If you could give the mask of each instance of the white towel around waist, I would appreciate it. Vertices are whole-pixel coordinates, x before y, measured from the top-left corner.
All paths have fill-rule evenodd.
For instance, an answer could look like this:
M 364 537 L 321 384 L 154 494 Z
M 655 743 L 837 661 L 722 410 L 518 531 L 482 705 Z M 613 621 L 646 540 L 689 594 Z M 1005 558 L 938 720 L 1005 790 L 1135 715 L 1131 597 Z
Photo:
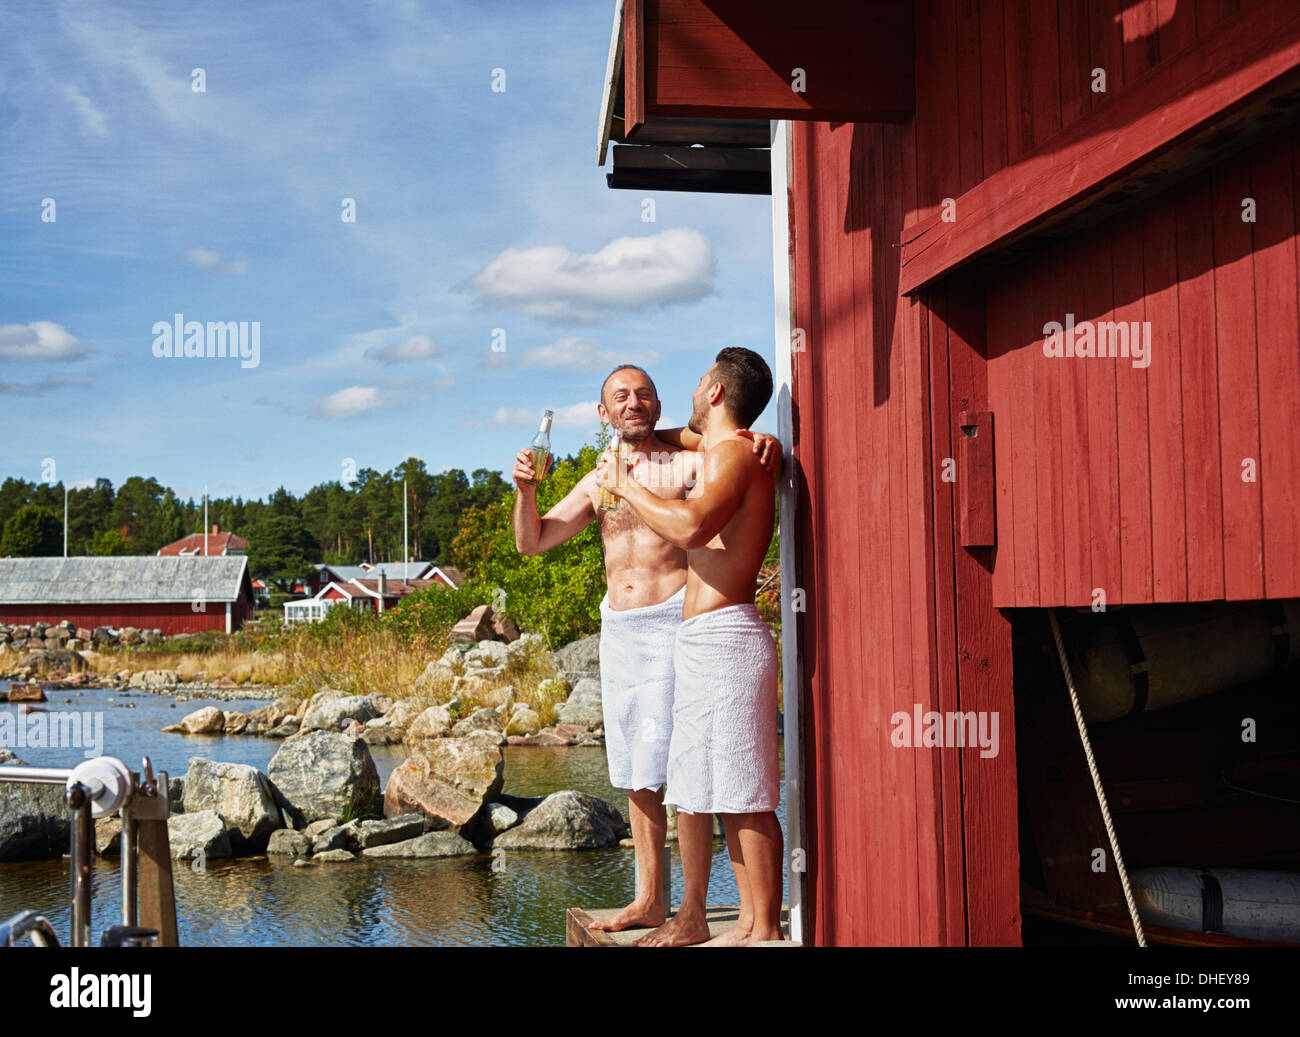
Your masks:
M 612 786 L 627 789 L 657 789 L 665 783 L 668 748 L 672 725 L 674 650 L 676 633 L 681 621 L 685 591 L 684 587 L 662 603 L 628 610 L 610 609 L 607 595 L 601 604 L 600 664 L 607 761 Z
M 780 797 L 776 720 L 777 654 L 772 634 L 751 603 L 706 612 L 682 622 L 676 637 L 673 727 L 669 752 L 665 801 L 693 813 L 745 813 L 775 810 Z

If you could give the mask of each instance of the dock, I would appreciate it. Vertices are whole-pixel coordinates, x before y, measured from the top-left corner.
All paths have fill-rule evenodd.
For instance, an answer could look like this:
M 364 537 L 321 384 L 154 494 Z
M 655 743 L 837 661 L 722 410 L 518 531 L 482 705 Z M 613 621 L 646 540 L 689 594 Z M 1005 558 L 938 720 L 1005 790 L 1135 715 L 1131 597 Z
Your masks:
M 566 912 L 566 947 L 631 947 L 637 939 L 651 931 L 647 928 L 631 929 L 613 933 L 590 930 L 591 922 L 607 920 L 618 913 L 619 908 L 593 909 L 569 908 Z M 732 926 L 738 918 L 738 905 L 709 906 L 705 911 L 712 938 L 720 935 Z M 789 915 L 788 906 L 783 906 L 781 916 L 781 926 L 786 939 L 782 941 L 766 941 L 753 945 L 759 947 L 783 947 L 802 946 L 789 940 Z

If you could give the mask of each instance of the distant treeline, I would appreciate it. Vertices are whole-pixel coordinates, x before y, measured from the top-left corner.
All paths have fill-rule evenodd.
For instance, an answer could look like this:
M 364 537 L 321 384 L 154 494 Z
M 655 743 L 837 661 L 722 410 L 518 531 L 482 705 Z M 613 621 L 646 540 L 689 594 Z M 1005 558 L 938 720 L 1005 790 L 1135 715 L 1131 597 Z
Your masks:
M 301 569 L 298 560 L 344 564 L 402 560 L 403 485 L 406 481 L 410 558 L 449 564 L 452 546 L 463 512 L 491 504 L 514 488 L 497 472 L 479 468 L 468 475 L 458 468 L 431 475 L 418 458 L 410 458 L 386 473 L 362 467 L 347 487 L 336 481 L 318 484 L 300 497 L 281 487 L 265 500 L 215 497 L 208 499 L 208 522 L 250 540 L 253 572 L 259 574 Z M 71 490 L 68 495 L 68 555 L 151 555 L 164 545 L 203 529 L 203 500 L 182 500 L 152 477 L 131 476 L 116 489 L 108 479 L 97 479 L 94 486 Z M 10 476 L 0 486 L 0 556 L 62 555 L 63 551 L 63 483 L 28 482 Z

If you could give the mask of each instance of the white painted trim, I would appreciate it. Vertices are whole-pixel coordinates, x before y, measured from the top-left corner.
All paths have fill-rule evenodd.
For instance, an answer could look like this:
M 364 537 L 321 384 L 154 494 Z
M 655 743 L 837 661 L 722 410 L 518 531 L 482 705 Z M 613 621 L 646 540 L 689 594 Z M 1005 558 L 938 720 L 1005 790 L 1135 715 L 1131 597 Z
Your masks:
M 228 634 L 232 633 L 232 605 L 229 601 L 225 603 L 225 632 Z
M 608 144 L 611 136 L 615 101 L 615 94 L 623 61 L 623 42 L 624 0 L 616 0 L 613 29 L 609 50 L 598 132 L 598 166 L 605 165 Z
M 790 121 L 772 122 L 771 172 L 772 230 L 775 326 L 775 384 L 778 432 L 783 452 L 779 507 L 782 620 L 782 664 L 785 764 L 787 808 L 786 857 L 791 940 L 804 942 L 803 883 L 809 852 L 804 836 L 804 788 L 800 740 L 799 696 L 802 684 L 796 621 L 788 606 L 796 586 L 795 549 L 797 541 L 796 518 L 797 493 L 793 455 L 792 274 L 790 260 L 788 193 L 790 178 Z M 791 869 L 795 850 L 803 851 L 804 872 Z

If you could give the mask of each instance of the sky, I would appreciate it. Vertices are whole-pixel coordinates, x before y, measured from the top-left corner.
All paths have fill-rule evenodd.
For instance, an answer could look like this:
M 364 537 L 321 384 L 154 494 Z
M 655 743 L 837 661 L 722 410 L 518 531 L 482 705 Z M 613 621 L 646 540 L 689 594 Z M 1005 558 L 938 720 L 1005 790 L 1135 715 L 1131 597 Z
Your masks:
M 720 347 L 744 344 L 774 362 L 770 197 L 609 190 L 597 161 L 597 131 L 614 0 L 477 2 L 121 3 L 15 1 L 0 5 L 0 475 L 82 483 L 151 475 L 180 494 L 262 498 L 282 485 L 296 494 L 365 466 L 386 471 L 414 454 L 430 469 L 509 469 L 547 407 L 556 410 L 552 449 L 563 456 L 596 437 L 599 382 L 618 362 L 644 365 L 657 381 L 667 428 L 688 418 L 690 393 Z M 246 328 L 242 355 L 186 356 L 187 322 Z M 775 432 L 774 404 L 754 427 Z

